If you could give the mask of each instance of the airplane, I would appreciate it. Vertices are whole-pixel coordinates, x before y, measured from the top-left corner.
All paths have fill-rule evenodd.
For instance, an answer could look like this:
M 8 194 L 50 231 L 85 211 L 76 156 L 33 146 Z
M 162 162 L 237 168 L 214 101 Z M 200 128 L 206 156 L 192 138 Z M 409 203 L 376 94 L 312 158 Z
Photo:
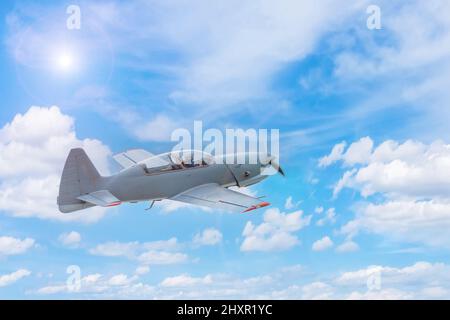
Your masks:
M 257 183 L 268 177 L 267 170 L 284 175 L 277 158 L 268 154 L 258 155 L 256 164 L 228 164 L 227 157 L 235 159 L 236 154 L 223 155 L 215 157 L 207 153 L 196 150 L 174 151 L 155 155 L 145 150 L 135 149 L 126 151 L 113 156 L 114 160 L 122 167 L 122 171 L 110 176 L 101 176 L 85 152 L 82 148 L 74 148 L 70 152 L 65 163 L 61 179 L 57 201 L 59 209 L 62 213 L 68 213 L 96 206 L 107 207 L 117 206 L 123 203 L 135 203 L 143 201 L 151 201 L 150 209 L 156 201 L 167 199 L 184 202 L 190 204 L 231 211 L 248 212 L 271 204 L 258 198 L 228 189 L 233 186 L 246 187 Z M 248 153 L 245 159 L 249 159 Z

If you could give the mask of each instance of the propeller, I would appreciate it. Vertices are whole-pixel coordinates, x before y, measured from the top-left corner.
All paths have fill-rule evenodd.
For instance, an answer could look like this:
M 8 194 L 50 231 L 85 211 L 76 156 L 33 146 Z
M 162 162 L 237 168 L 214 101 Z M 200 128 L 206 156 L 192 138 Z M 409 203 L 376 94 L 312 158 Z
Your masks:
M 265 167 L 269 166 L 269 165 L 273 168 L 284 177 L 285 177 L 285 173 L 281 167 L 278 161 L 277 157 L 273 156 L 268 156 L 263 160 L 261 160 L 261 164 Z
M 269 162 L 270 165 L 279 173 L 284 177 L 285 177 L 285 174 L 278 161 L 277 158 L 273 157 Z

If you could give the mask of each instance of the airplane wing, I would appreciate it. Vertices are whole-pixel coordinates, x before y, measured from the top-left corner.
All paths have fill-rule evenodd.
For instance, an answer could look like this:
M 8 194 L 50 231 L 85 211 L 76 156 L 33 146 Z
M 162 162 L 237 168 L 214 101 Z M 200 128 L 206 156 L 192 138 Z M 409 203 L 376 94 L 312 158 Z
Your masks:
M 134 150 L 130 150 L 114 155 L 113 157 L 117 163 L 123 167 L 125 169 L 130 167 L 144 160 L 154 156 L 154 155 L 147 151 L 142 149 L 132 149 Z
M 108 191 L 106 190 L 101 190 L 82 195 L 76 198 L 78 199 L 98 206 L 107 207 L 116 206 L 121 204 L 121 201 Z
M 228 210 L 246 212 L 270 205 L 268 202 L 264 202 L 257 198 L 224 188 L 217 184 L 213 183 L 198 186 L 183 192 L 169 199 L 197 205 L 211 207 L 211 208 Z

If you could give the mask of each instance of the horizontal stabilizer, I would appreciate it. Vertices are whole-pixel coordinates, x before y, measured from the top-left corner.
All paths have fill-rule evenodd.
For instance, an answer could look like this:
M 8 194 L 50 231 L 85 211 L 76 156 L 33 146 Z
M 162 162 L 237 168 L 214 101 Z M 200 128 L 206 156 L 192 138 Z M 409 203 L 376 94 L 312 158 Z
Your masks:
M 106 190 L 99 190 L 101 191 L 97 191 L 83 195 L 79 196 L 78 199 L 98 206 L 107 207 L 119 205 L 121 204 L 121 201 L 108 191 Z

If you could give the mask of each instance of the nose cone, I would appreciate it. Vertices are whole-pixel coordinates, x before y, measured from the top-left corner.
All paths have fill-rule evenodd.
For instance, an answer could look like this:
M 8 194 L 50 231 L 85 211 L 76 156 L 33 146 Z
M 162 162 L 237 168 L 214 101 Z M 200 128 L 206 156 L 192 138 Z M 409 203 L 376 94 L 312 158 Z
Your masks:
M 285 174 L 281 167 L 279 163 L 279 158 L 275 156 L 264 154 L 260 154 L 259 159 L 260 159 L 261 169 L 261 174 L 264 175 L 273 175 L 278 173 L 282 175 L 283 176 L 285 176 Z

